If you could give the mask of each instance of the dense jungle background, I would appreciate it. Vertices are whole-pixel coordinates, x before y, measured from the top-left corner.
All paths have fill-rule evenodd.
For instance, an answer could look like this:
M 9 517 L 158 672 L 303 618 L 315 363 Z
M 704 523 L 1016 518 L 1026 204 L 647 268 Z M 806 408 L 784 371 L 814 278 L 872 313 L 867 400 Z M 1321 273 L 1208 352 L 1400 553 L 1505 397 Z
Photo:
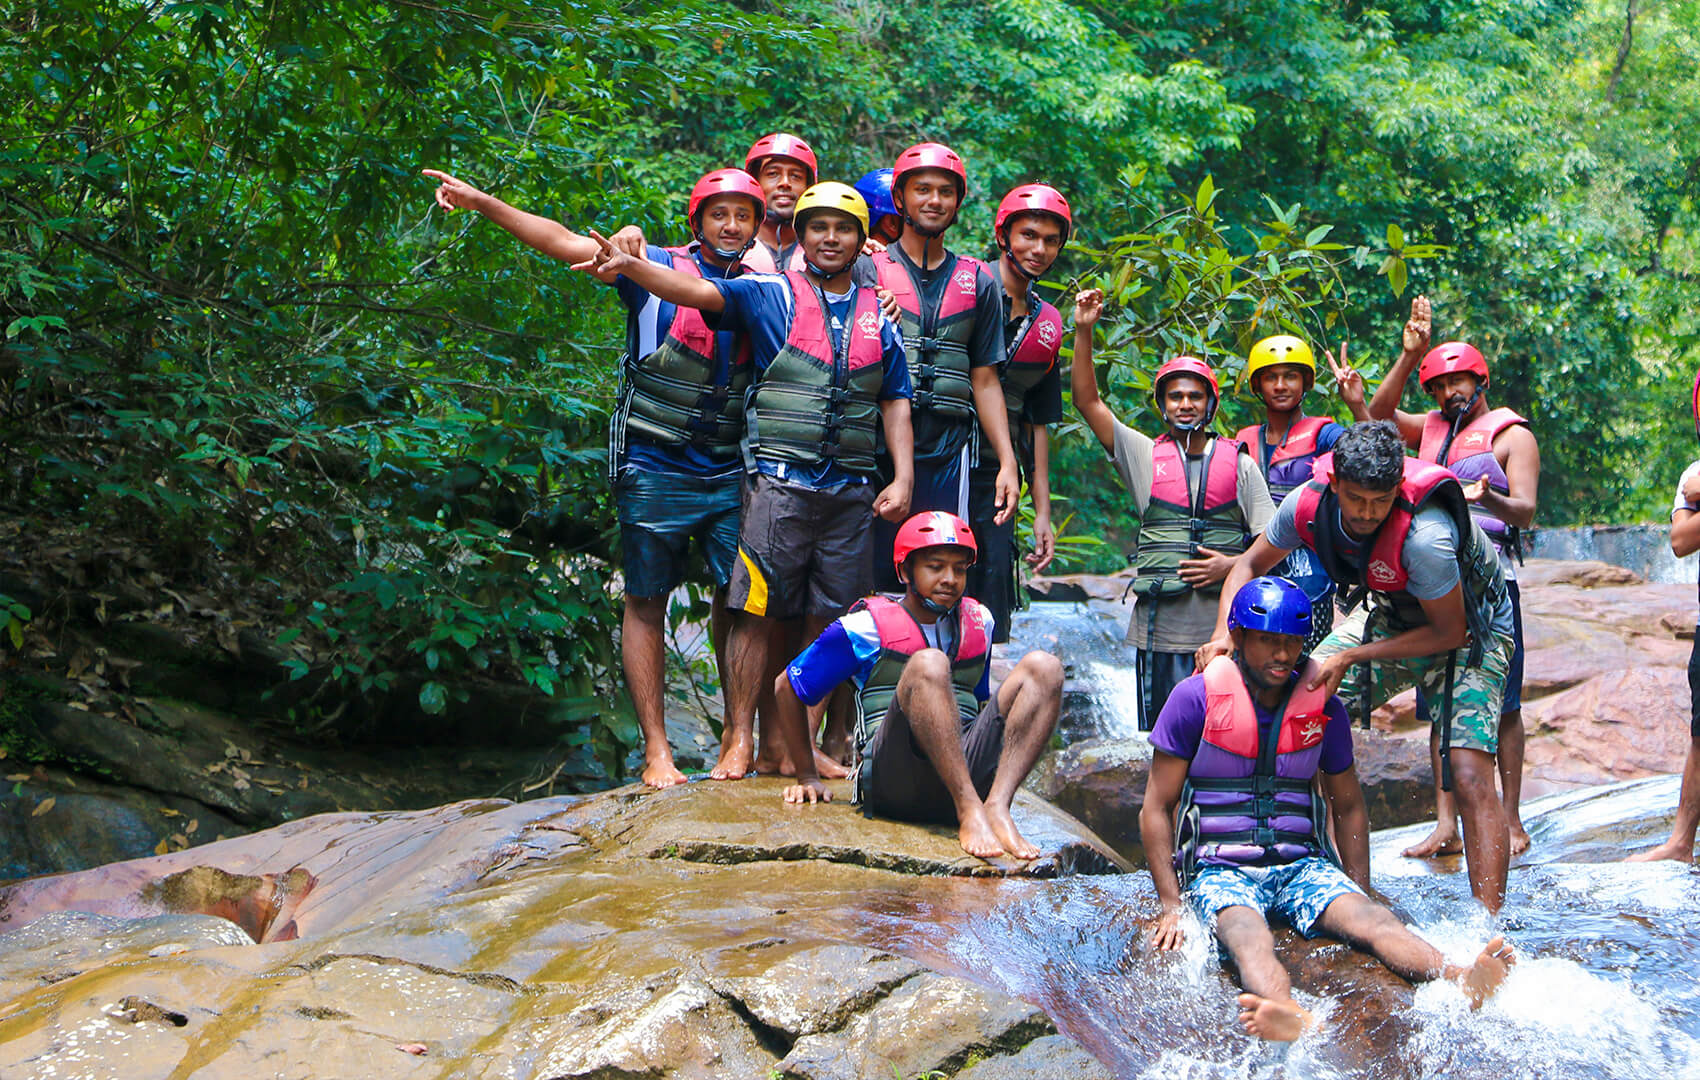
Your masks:
M 315 738 L 403 742 L 478 722 L 489 685 L 527 686 L 532 715 L 565 746 L 616 774 L 637 733 L 619 702 L 615 533 L 602 449 L 624 321 L 612 291 L 526 250 L 492 224 L 435 210 L 421 168 L 439 167 L 577 229 L 641 225 L 650 236 L 683 241 L 682 200 L 691 180 L 775 128 L 801 132 L 821 152 L 824 176 L 851 180 L 923 137 L 950 143 L 969 161 L 971 192 L 952 246 L 986 256 L 996 198 L 1013 183 L 1042 178 L 1068 193 L 1080 227 L 1050 287 L 1066 318 L 1069 288 L 1099 282 L 1112 293 L 1098 355 L 1111 404 L 1138 425 L 1155 362 L 1184 347 L 1236 376 L 1250 342 L 1281 327 L 1349 352 L 1373 376 L 1391 360 L 1411 295 L 1434 298 L 1437 340 L 1468 336 L 1494 363 L 1493 398 L 1531 416 L 1545 459 L 1540 523 L 1658 520 L 1695 443 L 1687 394 L 1700 349 L 1694 218 L 1700 178 L 1700 2 L 1509 0 L 1434 2 L 946 0 L 924 3 L 541 0 L 531 3 L 21 2 L 0 14 L 0 77 L 13 104 L 0 119 L 0 646 L 10 692 L 0 707 L 0 756 L 37 763 L 53 755 L 7 711 L 31 671 L 75 707 L 131 724 L 150 658 L 110 646 L 118 624 L 168 630 L 245 664 L 243 708 Z M 1076 566 L 1115 568 L 1133 520 L 1097 447 L 1067 425 L 1053 465 Z M 1237 387 L 1218 425 L 1229 431 L 1252 413 Z M 1339 408 L 1324 377 L 1312 411 Z

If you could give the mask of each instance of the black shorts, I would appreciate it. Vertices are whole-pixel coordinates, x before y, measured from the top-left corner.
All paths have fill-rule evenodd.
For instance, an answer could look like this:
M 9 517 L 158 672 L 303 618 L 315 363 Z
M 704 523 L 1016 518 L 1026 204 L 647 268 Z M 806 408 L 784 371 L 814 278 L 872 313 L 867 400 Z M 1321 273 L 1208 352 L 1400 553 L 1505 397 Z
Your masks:
M 868 550 L 871 538 L 872 504 L 877 492 L 873 485 L 853 484 L 834 491 L 817 491 L 757 474 L 745 491 L 742 528 L 730 585 L 729 607 L 752 615 L 788 619 L 811 615 L 837 617 L 870 591 Z
M 1691 738 L 1700 739 L 1700 630 L 1697 630 L 1696 642 L 1691 654 L 1688 670 L 1688 676 L 1691 695 Z
M 953 800 L 933 765 L 916 743 L 908 720 L 895 700 L 868 746 L 858 774 L 856 788 L 865 810 L 876 816 L 921 823 L 958 824 Z M 975 789 L 983 800 L 989 793 L 1003 745 L 1004 723 L 995 692 L 974 720 L 962 730 L 962 748 Z

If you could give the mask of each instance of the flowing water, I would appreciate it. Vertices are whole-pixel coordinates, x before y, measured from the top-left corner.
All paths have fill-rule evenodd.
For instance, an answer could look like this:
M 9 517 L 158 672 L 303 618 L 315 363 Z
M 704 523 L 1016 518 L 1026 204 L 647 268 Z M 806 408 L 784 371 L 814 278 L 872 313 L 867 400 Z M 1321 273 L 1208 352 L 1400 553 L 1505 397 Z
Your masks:
M 1700 872 L 1679 864 L 1622 864 L 1622 855 L 1666 837 L 1679 791 L 1674 775 L 1546 797 L 1523 807 L 1534 847 L 1514 862 L 1502 916 L 1492 921 L 1471 899 L 1461 859 L 1410 860 L 1398 851 L 1428 833 L 1429 824 L 1375 834 L 1372 846 L 1373 881 L 1403 921 L 1458 963 L 1467 963 L 1491 935 L 1503 932 L 1522 958 L 1499 994 L 1473 1013 L 1456 987 L 1442 982 L 1414 988 L 1339 942 L 1306 943 L 1287 931 L 1277 941 L 1302 1003 L 1329 1018 L 1322 1030 L 1290 1046 L 1263 1045 L 1238 1031 L 1233 984 L 1202 927 L 1194 924 L 1180 953 L 1161 957 L 1147 948 L 1142 933 L 1158 908 L 1147 874 L 1040 882 L 934 882 L 871 903 L 863 931 L 866 941 L 1034 1000 L 1120 1077 L 1159 1080 L 1502 1078 L 1700 1078 Z M 1126 620 L 1102 604 L 1037 603 L 1014 620 L 1010 655 L 1045 647 L 1070 660 L 1070 696 L 1063 727 L 1065 739 L 1136 736 L 1131 649 L 1121 643 Z
M 1338 942 L 1304 943 L 1286 931 L 1277 939 L 1302 1003 L 1328 1017 L 1326 1027 L 1291 1046 L 1264 1045 L 1238 1032 L 1232 984 L 1201 926 L 1192 925 L 1185 948 L 1167 957 L 1151 953 L 1142 935 L 1157 906 L 1146 874 L 1050 882 L 954 882 L 884 899 L 867 912 L 866 940 L 1033 1000 L 1120 1076 L 1153 1080 L 1251 1080 L 1255 1078 L 1405 1080 L 1451 1077 L 1634 1078 L 1700 1078 L 1700 873 L 1675 863 L 1643 865 L 1600 862 L 1663 836 L 1678 792 L 1674 776 L 1539 799 L 1524 808 L 1536 848 L 1513 869 L 1506 908 L 1497 922 L 1472 903 L 1460 859 L 1419 862 L 1397 854 L 1428 826 L 1378 833 L 1373 844 L 1374 881 L 1406 923 L 1457 962 L 1467 962 L 1493 933 L 1504 933 L 1522 958 L 1499 993 L 1475 1013 L 1450 983 L 1413 987 Z

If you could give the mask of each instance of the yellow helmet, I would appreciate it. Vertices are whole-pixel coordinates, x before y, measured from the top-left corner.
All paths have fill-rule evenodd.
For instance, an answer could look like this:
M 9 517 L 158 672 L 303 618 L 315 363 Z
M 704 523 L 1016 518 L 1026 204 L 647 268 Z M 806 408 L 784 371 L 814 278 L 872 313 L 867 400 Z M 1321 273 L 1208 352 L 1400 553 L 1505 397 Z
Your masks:
M 852 217 L 858 224 L 864 239 L 868 236 L 870 227 L 867 204 L 854 188 L 842 183 L 827 181 L 810 186 L 798 199 L 793 210 L 793 226 L 800 233 L 811 213 L 827 210 L 834 210 Z
M 1299 338 L 1289 335 L 1275 335 L 1260 340 L 1250 350 L 1246 372 L 1247 381 L 1255 391 L 1257 374 L 1264 369 L 1283 364 L 1293 364 L 1306 369 L 1306 389 L 1315 383 L 1316 364 L 1312 350 Z

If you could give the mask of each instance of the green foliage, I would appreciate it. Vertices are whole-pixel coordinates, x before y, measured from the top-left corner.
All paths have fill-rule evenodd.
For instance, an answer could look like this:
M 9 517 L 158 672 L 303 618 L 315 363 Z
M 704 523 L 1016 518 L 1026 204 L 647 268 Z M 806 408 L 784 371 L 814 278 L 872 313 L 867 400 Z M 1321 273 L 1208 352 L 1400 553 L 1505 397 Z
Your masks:
M 28 624 L 32 616 L 29 607 L 0 592 L 0 634 L 15 649 L 22 648 L 24 627 Z

